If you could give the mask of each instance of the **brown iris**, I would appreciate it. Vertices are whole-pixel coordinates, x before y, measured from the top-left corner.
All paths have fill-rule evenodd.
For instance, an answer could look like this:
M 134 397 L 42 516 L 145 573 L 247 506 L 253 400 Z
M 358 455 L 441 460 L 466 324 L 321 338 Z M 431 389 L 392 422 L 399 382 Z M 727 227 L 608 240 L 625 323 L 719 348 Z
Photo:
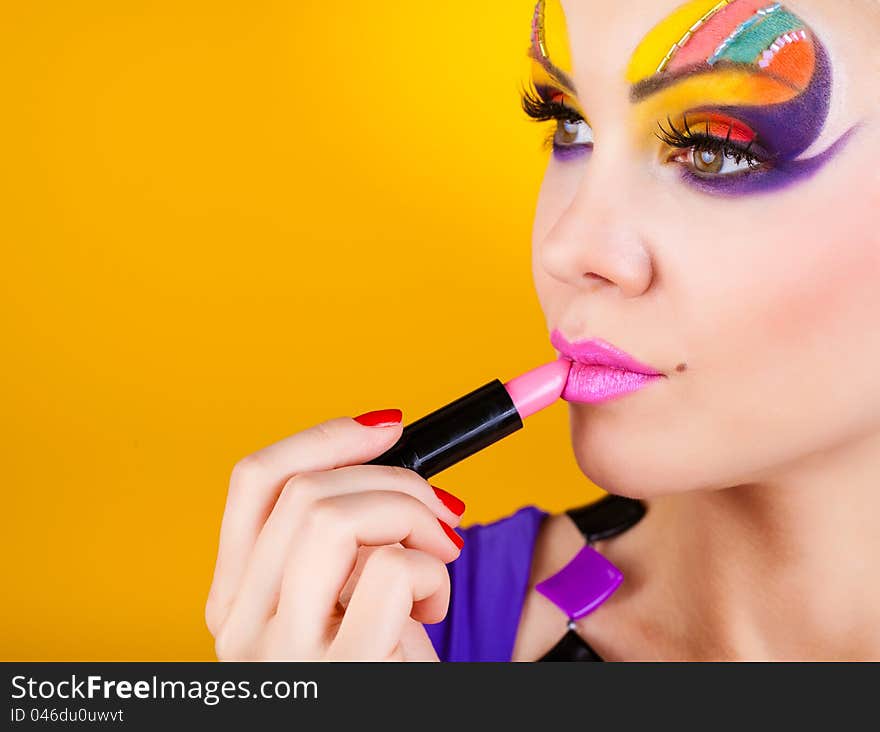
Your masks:
M 694 167 L 699 171 L 705 173 L 718 173 L 722 168 L 724 160 L 724 154 L 719 151 L 714 151 L 694 149 L 692 156 Z
M 556 139 L 559 144 L 572 144 L 576 142 L 578 138 L 579 127 L 579 123 L 567 120 L 559 120 L 557 124 Z

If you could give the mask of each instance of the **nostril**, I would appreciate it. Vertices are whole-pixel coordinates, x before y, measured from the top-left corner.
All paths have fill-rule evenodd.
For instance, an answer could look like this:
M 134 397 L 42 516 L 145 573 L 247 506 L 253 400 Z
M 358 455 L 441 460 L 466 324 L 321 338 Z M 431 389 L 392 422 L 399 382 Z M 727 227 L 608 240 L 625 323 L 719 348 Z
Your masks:
M 605 282 L 611 282 L 611 280 L 596 273 L 592 272 L 588 272 L 583 274 L 583 278 L 586 280 L 595 280 Z

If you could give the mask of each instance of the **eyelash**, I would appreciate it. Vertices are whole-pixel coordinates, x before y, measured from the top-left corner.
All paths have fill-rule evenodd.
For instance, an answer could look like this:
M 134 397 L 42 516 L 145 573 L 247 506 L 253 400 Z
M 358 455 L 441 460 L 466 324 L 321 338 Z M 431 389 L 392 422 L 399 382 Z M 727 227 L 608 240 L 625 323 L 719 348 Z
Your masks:
M 699 152 L 710 152 L 730 158 L 738 165 L 744 158 L 750 167 L 757 167 L 768 162 L 767 158 L 752 152 L 755 140 L 750 141 L 745 147 L 729 139 L 733 128 L 732 124 L 728 130 L 727 137 L 723 139 L 706 133 L 693 130 L 688 124 L 685 116 L 683 120 L 685 129 L 681 130 L 676 128 L 668 116 L 669 131 L 663 127 L 662 123 L 658 123 L 660 132 L 655 134 L 660 140 L 672 147 L 684 149 L 693 149 Z
M 548 100 L 532 90 L 524 89 L 521 93 L 521 106 L 526 115 L 536 122 L 545 122 L 551 120 L 573 122 L 585 121 L 583 117 L 574 109 L 559 102 Z M 552 148 L 556 131 L 551 131 L 545 140 L 545 146 Z
M 672 147 L 682 149 L 692 149 L 698 152 L 711 152 L 729 157 L 738 165 L 744 158 L 750 167 L 758 167 L 769 162 L 769 158 L 751 152 L 756 140 L 744 147 L 728 138 L 734 126 L 729 127 L 727 138 L 723 139 L 694 130 L 689 126 L 685 117 L 683 130 L 677 129 L 669 117 L 667 118 L 668 130 L 659 122 L 660 133 L 654 133 L 660 140 Z M 559 102 L 548 100 L 530 90 L 523 90 L 521 94 L 521 106 L 526 115 L 536 122 L 544 122 L 552 120 L 574 122 L 586 121 L 577 111 Z M 551 131 L 545 141 L 545 146 L 552 146 L 555 132 Z

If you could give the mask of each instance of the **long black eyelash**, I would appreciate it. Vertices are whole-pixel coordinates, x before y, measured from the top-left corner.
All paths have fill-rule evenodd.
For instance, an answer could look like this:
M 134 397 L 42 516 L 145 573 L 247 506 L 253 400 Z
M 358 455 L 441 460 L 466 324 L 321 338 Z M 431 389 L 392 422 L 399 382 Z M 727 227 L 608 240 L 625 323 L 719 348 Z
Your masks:
M 691 128 L 685 115 L 683 119 L 684 129 L 678 129 L 672 122 L 671 118 L 667 116 L 667 122 L 669 129 L 664 128 L 662 123 L 658 122 L 659 133 L 654 134 L 662 141 L 674 148 L 693 148 L 699 151 L 705 151 L 724 155 L 734 160 L 737 164 L 744 158 L 751 167 L 756 167 L 769 161 L 767 156 L 760 155 L 752 151 L 755 140 L 750 141 L 746 147 L 730 140 L 733 126 L 729 127 L 726 137 L 722 139 L 709 134 L 709 123 L 706 121 L 706 131 L 702 132 Z
M 583 117 L 575 110 L 561 103 L 546 99 L 539 92 L 523 87 L 521 91 L 521 107 L 528 117 L 537 122 L 544 122 L 552 120 L 574 122 L 584 121 Z M 551 129 L 543 141 L 543 148 L 548 149 L 555 148 L 556 129 Z
M 768 156 L 760 155 L 752 152 L 755 140 L 750 141 L 745 147 L 730 140 L 733 128 L 731 124 L 724 139 L 709 135 L 709 122 L 706 122 L 706 133 L 691 129 L 685 114 L 683 118 L 684 130 L 679 130 L 672 122 L 671 117 L 667 117 L 668 130 L 658 123 L 659 133 L 655 133 L 657 137 L 670 146 L 684 149 L 689 148 L 721 154 L 732 159 L 738 165 L 744 158 L 751 168 L 769 162 Z M 523 87 L 521 91 L 521 106 L 526 115 L 533 120 L 539 122 L 558 120 L 573 122 L 585 121 L 575 109 L 561 103 L 546 99 L 538 92 Z M 548 146 L 552 144 L 555 135 L 552 131 L 544 142 Z
M 559 102 L 545 99 L 539 93 L 529 89 L 523 88 L 521 92 L 521 106 L 524 112 L 532 119 L 539 122 L 544 122 L 552 119 L 573 122 L 583 121 L 583 117 L 575 110 Z

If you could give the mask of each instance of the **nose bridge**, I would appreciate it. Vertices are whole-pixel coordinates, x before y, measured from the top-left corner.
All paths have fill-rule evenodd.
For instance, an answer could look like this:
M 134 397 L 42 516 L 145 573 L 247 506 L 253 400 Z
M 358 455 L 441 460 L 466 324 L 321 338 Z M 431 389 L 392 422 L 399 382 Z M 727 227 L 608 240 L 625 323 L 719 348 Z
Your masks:
M 580 179 L 577 190 L 541 242 L 541 261 L 548 274 L 564 282 L 578 286 L 594 285 L 598 279 L 618 288 L 627 297 L 637 296 L 647 290 L 652 280 L 652 267 L 650 254 L 640 226 L 638 210 L 638 187 L 632 166 L 626 163 L 627 157 L 611 144 L 596 146 Z

